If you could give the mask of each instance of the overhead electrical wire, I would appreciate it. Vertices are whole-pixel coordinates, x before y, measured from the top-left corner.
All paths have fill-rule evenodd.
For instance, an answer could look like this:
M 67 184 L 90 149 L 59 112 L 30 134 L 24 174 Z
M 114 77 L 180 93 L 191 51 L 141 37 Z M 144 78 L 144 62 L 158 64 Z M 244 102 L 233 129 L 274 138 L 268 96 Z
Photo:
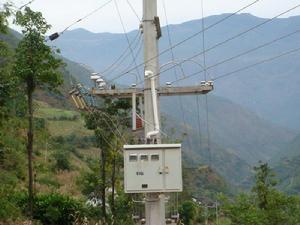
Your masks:
M 170 52 L 171 54 L 171 58 L 172 62 L 175 62 L 175 55 L 173 49 L 171 48 L 172 44 L 172 41 L 168 19 L 166 7 L 165 0 L 162 0 L 162 4 L 165 17 L 166 22 L 167 34 L 169 46 L 171 50 Z M 190 150 L 192 149 L 191 141 L 189 136 L 188 133 L 188 128 L 186 120 L 186 116 L 185 114 L 181 96 L 178 96 L 179 103 L 180 109 L 182 115 L 182 119 L 185 131 L 187 135 L 187 140 Z M 178 79 L 178 75 L 176 69 L 176 67 L 174 67 L 174 74 L 176 79 Z M 183 70 L 182 65 L 179 65 L 179 66 L 183 72 Z
M 300 7 L 300 4 L 297 5 L 281 13 L 254 26 L 229 38 L 216 44 L 213 46 L 207 49 L 206 50 L 196 54 L 178 63 L 182 64 L 188 61 L 204 54 L 205 53 L 206 53 L 231 41 L 260 27 L 266 24 L 271 22 L 276 19 L 294 10 Z M 168 71 L 174 67 L 170 67 L 166 69 L 157 74 L 153 75 L 154 77 L 157 76 L 158 76 L 163 73 Z M 189 77 L 188 75 L 187 77 L 178 80 L 183 80 Z M 203 70 L 202 72 L 204 72 Z M 195 73 L 194 75 L 196 75 Z
M 135 65 L 135 70 L 140 80 L 142 81 L 142 79 L 139 71 L 137 65 L 135 56 L 131 47 L 130 42 L 125 26 L 120 12 L 119 7 L 116 0 L 114 0 L 114 2 L 118 16 L 119 16 L 120 22 L 123 29 L 124 34 L 126 38 L 130 52 L 131 52 L 131 55 Z
M 264 64 L 275 60 L 285 56 L 293 54 L 300 51 L 300 46 L 299 48 L 293 49 L 289 51 L 287 51 L 281 54 L 268 58 L 253 64 L 247 66 L 236 70 L 222 75 L 218 76 L 212 80 L 218 80 L 227 77 L 242 71 L 247 70 L 256 66 Z
M 141 20 L 138 14 L 132 5 L 129 0 L 126 0 L 127 3 L 134 14 L 139 21 L 140 23 L 141 21 Z
M 207 70 L 209 70 L 216 67 L 231 61 L 240 57 L 268 46 L 286 38 L 290 37 L 298 33 L 300 33 L 300 29 L 295 31 L 294 31 L 285 35 L 281 36 L 270 41 L 260 45 L 256 47 L 243 52 L 236 55 L 223 60 L 212 65 L 207 67 Z M 172 81 L 171 83 L 175 83 L 192 77 L 197 75 L 200 73 L 204 72 L 204 68 L 203 70 L 198 71 L 189 75 L 187 75 L 183 78 L 180 78 L 177 80 Z
M 19 10 L 20 10 L 29 5 L 33 3 L 35 0 L 33 0 L 29 1 L 29 2 L 25 4 L 20 7 L 19 6 Z
M 80 22 L 84 20 L 100 10 L 112 2 L 114 0 L 110 0 L 106 2 L 86 15 L 84 17 L 80 18 L 65 28 L 61 33 L 61 34 L 63 33 L 71 27 Z
M 202 136 L 201 127 L 200 112 L 200 108 L 199 97 L 200 96 L 196 95 L 196 99 L 197 115 L 197 121 L 198 129 L 199 143 L 199 147 L 201 150 L 202 146 Z
M 206 120 L 206 124 L 207 142 L 208 160 L 208 164 L 210 168 L 211 166 L 212 161 L 211 150 L 210 129 L 209 117 L 208 100 L 208 94 L 205 94 L 205 106 Z M 203 29 L 202 36 L 203 58 L 204 72 L 204 76 L 206 82 L 207 80 L 207 72 L 206 57 L 205 38 L 205 33 L 204 8 L 204 0 L 201 0 L 202 16 L 202 31 Z M 198 123 L 200 120 L 200 114 L 198 114 Z M 198 104 L 197 106 L 199 107 L 199 96 L 197 96 L 198 98 Z M 200 112 L 200 111 L 198 107 L 198 112 Z M 197 126 L 200 126 L 200 122 L 199 125 Z M 199 129 L 200 131 L 200 128 Z
M 130 64 L 126 66 L 126 68 L 121 71 L 123 72 L 129 69 L 135 62 L 135 58 L 136 60 L 137 58 L 141 52 L 142 50 L 143 45 L 143 41 L 141 39 L 141 44 L 139 41 L 139 44 L 135 47 L 139 47 L 138 48 L 135 55 L 134 54 L 134 58 Z M 131 74 L 136 74 L 134 73 L 128 73 Z M 136 75 L 138 75 L 137 73 Z
M 300 46 L 299 48 L 293 49 L 289 51 L 283 53 L 263 60 L 253 64 L 247 66 L 231 72 L 218 76 L 214 78 L 213 77 L 213 81 L 218 80 L 225 77 L 230 76 L 234 74 L 251 68 L 259 65 L 264 64 L 266 63 L 277 59 L 283 57 L 297 52 L 300 51 Z M 186 76 L 186 78 L 188 78 L 196 75 L 204 71 L 202 70 L 201 70 Z M 178 81 L 174 81 L 172 82 L 176 82 Z
M 204 30 L 201 30 L 186 38 L 170 47 L 164 50 L 155 56 L 142 63 L 136 66 L 139 67 L 144 66 L 146 63 L 151 61 L 155 59 L 169 51 L 175 48 L 192 39 L 202 33 Z M 227 20 L 235 15 L 248 8 L 252 6 L 262 0 L 255 0 L 255 1 L 247 5 L 222 19 L 205 28 L 205 30 L 206 31 L 223 22 Z M 127 74 L 136 69 L 137 68 L 132 68 L 125 73 L 119 74 L 114 77 L 113 80 L 115 80 Z
M 114 125 L 115 128 L 118 133 L 118 134 L 122 140 L 123 141 L 126 143 L 127 143 L 127 140 L 126 139 L 122 134 L 118 127 L 118 126 L 114 121 L 110 115 L 102 111 L 99 112 L 102 113 L 107 118 L 111 121 L 112 125 Z
M 84 16 L 85 17 L 82 17 L 77 20 L 69 25 L 64 29 L 60 32 L 53 33 L 53 34 L 49 36 L 47 41 L 49 40 L 53 41 L 63 34 L 63 33 L 76 24 L 84 20 L 92 15 L 106 6 L 114 0 L 110 0 L 106 2 L 100 6 Z
M 207 80 L 207 76 L 206 61 L 205 46 L 205 30 L 204 15 L 204 0 L 201 0 L 201 4 L 202 18 L 201 23 L 202 21 L 201 25 L 202 23 L 202 31 L 203 29 L 202 36 L 202 45 L 204 54 L 203 55 L 203 59 L 204 71 L 204 75 L 205 81 Z
M 132 62 L 128 65 L 126 66 L 122 64 L 126 62 L 127 62 L 128 57 L 132 54 L 131 53 L 130 51 L 126 53 L 128 54 L 123 55 L 123 56 L 119 62 L 115 63 L 113 63 L 111 69 L 104 73 L 103 73 L 105 77 L 109 80 L 108 76 L 114 72 L 115 71 L 125 71 L 134 64 L 134 60 L 132 58 Z M 132 50 L 134 51 L 137 49 L 135 56 L 135 58 L 138 56 L 141 50 L 142 46 L 142 39 L 140 34 L 137 42 L 132 44 Z
M 100 72 L 102 74 L 108 73 L 109 72 L 113 72 L 113 70 L 117 67 L 122 63 L 123 63 L 125 59 L 126 59 L 128 54 L 128 50 L 130 50 L 130 48 L 128 45 L 126 48 L 115 61 Z M 130 44 L 130 46 L 133 46 L 137 39 L 139 41 L 136 43 L 139 43 L 141 36 L 139 32 L 137 32 L 137 33 L 133 39 Z M 135 48 L 134 46 L 133 48 Z M 122 62 L 119 62 L 120 61 Z
M 109 124 L 105 119 L 104 121 L 108 127 L 110 127 L 111 132 L 115 135 L 115 137 L 119 139 L 120 141 L 124 143 L 128 143 L 128 142 L 124 136 L 120 131 L 117 124 L 115 122 L 111 117 L 111 116 L 100 110 L 93 109 L 94 110 L 88 112 L 92 113 L 92 116 L 95 121 L 97 118 L 93 115 L 94 111 L 95 111 L 105 116 L 110 120 L 111 124 Z M 116 131 L 117 131 L 117 134 L 114 130 L 110 125 L 113 125 L 114 126 Z

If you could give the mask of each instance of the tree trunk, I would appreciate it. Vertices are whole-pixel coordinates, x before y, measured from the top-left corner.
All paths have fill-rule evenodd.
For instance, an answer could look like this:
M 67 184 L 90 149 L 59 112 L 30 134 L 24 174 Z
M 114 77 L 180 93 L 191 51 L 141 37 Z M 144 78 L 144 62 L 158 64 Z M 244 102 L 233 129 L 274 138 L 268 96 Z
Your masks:
M 102 209 L 102 213 L 104 220 L 105 223 L 106 221 L 106 216 L 107 218 L 106 211 L 106 179 L 106 173 L 105 169 L 106 165 L 106 157 L 105 150 L 103 149 L 101 149 L 101 178 L 102 182 L 101 189 L 101 193 Z
M 115 153 L 114 153 L 112 165 L 112 199 L 111 206 L 113 218 L 115 219 L 115 191 L 116 175 L 116 157 Z
M 29 81 L 27 84 L 28 110 L 28 123 L 29 125 L 27 135 L 28 140 L 27 141 L 27 146 L 28 166 L 28 191 L 29 215 L 32 219 L 33 215 L 33 168 L 32 164 L 33 142 L 33 98 L 32 100 L 33 91 L 32 82 Z

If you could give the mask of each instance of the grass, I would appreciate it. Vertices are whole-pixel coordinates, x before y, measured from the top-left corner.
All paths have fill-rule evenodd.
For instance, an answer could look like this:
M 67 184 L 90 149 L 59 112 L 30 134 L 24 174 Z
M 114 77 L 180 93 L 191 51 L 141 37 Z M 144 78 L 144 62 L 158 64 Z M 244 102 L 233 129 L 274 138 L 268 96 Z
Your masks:
M 225 218 L 221 218 L 219 222 L 219 225 L 231 225 L 231 223 L 229 219 Z
M 49 131 L 52 136 L 66 136 L 72 134 L 76 134 L 80 136 L 88 136 L 93 135 L 93 132 L 89 130 L 84 127 L 84 121 L 81 117 L 80 113 L 79 112 L 61 109 L 50 107 L 47 103 L 39 101 L 35 101 L 35 117 L 39 118 L 43 118 L 47 120 L 47 127 Z
M 47 119 L 62 118 L 60 117 L 70 118 L 70 119 L 75 117 L 75 116 L 79 117 L 80 115 L 78 112 L 66 110 L 54 108 L 44 107 L 38 107 L 35 112 L 35 116 L 38 117 Z
M 69 158 L 71 165 L 71 171 L 57 171 L 53 170 L 54 158 L 51 156 L 53 152 L 50 145 L 48 150 L 45 149 L 45 142 L 39 150 L 39 155 L 35 159 L 37 177 L 36 188 L 37 192 L 53 192 L 53 191 L 79 198 L 83 197 L 78 186 L 76 185 L 76 181 L 82 170 L 88 172 L 89 168 L 83 158 L 89 157 L 98 157 L 98 149 L 93 148 L 83 149 L 77 149 L 76 151 L 83 156 L 82 159 L 72 152 L 70 152 Z M 46 121 L 47 134 L 53 137 L 58 136 L 66 137 L 70 135 L 74 134 L 78 137 L 89 136 L 93 135 L 93 131 L 87 129 L 84 125 L 84 121 L 79 112 L 55 108 L 52 107 L 45 102 L 35 101 L 35 117 L 45 119 Z
M 79 136 L 88 136 L 93 135 L 93 131 L 89 130 L 84 127 L 84 121 L 81 119 L 77 119 L 79 120 L 70 121 L 66 120 L 60 121 L 48 121 L 48 128 L 50 133 L 54 136 L 67 136 L 71 134 L 75 134 Z

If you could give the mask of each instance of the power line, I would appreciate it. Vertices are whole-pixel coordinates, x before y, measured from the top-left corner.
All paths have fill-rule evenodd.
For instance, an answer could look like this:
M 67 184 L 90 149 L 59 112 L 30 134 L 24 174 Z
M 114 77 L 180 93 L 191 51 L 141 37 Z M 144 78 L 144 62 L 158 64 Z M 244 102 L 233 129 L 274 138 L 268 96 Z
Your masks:
M 84 20 L 92 15 L 106 6 L 114 0 L 110 0 L 106 2 L 86 15 L 83 17 L 79 19 L 72 23 L 68 26 L 61 32 L 59 33 L 62 34 L 66 31 L 71 27 L 80 22 Z
M 199 146 L 200 150 L 202 146 L 202 141 L 201 128 L 200 113 L 200 109 L 199 96 L 196 96 L 197 109 L 197 113 L 198 117 L 197 115 L 198 122 L 197 120 L 198 124 L 198 130 L 199 142 Z
M 300 47 L 295 49 L 294 49 L 283 53 L 273 57 L 266 59 L 250 65 L 239 69 L 222 75 L 218 76 L 212 80 L 218 80 L 226 77 L 231 76 L 236 73 L 246 70 L 259 65 L 264 64 L 268 62 L 270 62 L 280 58 L 297 52 L 300 51 Z
M 208 97 L 209 96 L 205 95 L 205 101 L 206 109 L 206 113 L 207 129 L 207 140 L 208 146 L 209 162 L 209 166 L 211 167 L 212 160 L 211 149 L 210 131 L 209 115 L 208 102 Z
M 166 23 L 167 33 L 169 46 L 171 51 L 171 59 L 174 63 L 175 59 L 175 55 L 172 47 L 172 42 L 170 30 L 168 20 L 167 12 L 166 7 L 165 0 L 162 0 L 162 4 L 165 17 Z M 181 96 L 178 96 L 179 103 L 182 116 L 182 120 L 183 122 L 185 131 L 187 135 L 187 140 L 190 150 L 192 149 L 191 141 L 189 136 L 188 133 L 188 126 L 187 126 L 185 114 Z M 175 66 L 174 69 L 175 78 L 178 79 L 178 76 L 177 71 Z M 182 71 L 183 71 L 183 69 L 181 65 L 179 65 Z
M 116 0 L 114 0 L 114 3 L 120 20 L 121 26 L 122 24 L 123 31 L 127 41 L 131 54 L 132 57 L 134 62 L 135 66 L 136 69 L 135 69 L 138 76 L 139 76 L 140 80 L 142 80 L 140 73 L 137 66 L 136 59 L 135 57 L 132 49 L 130 43 L 127 33 L 122 17 Z
M 292 11 L 300 7 L 300 4 L 297 5 L 277 15 L 272 18 L 265 20 L 265 21 L 254 26 L 227 39 L 207 49 L 206 50 L 196 54 L 180 62 L 180 64 L 182 64 L 188 61 L 212 50 L 239 37 L 264 25 L 271 22 L 279 17 Z M 173 68 L 171 67 L 162 71 L 158 74 L 155 74 L 154 77 L 165 72 L 166 72 Z M 183 80 L 187 78 L 186 76 L 185 78 L 180 79 L 178 80 Z M 203 69 L 202 73 L 204 71 Z M 194 75 L 196 75 L 195 73 Z M 206 29 L 207 31 L 207 28 Z
M 143 45 L 142 43 L 143 43 L 142 39 L 140 37 L 140 39 L 137 45 L 136 45 L 134 49 L 136 49 L 138 46 L 138 48 L 135 55 L 134 54 L 134 58 L 130 64 L 125 67 L 126 68 L 121 71 L 123 72 L 129 69 L 135 62 L 135 60 L 139 55 L 142 49 Z M 126 60 L 126 57 L 125 57 L 123 61 Z M 132 74 L 136 74 L 134 73 L 129 73 Z
M 139 21 L 140 23 L 141 21 L 141 20 L 138 14 L 132 5 L 129 0 L 126 0 L 127 3 L 132 11 L 135 15 Z
M 204 0 L 201 0 L 202 14 L 202 31 L 203 29 L 202 35 L 203 53 L 204 71 L 204 75 L 206 81 L 207 79 L 207 75 L 206 58 L 205 40 L 205 29 L 204 12 Z M 211 151 L 210 134 L 210 127 L 209 120 L 208 103 L 208 97 L 206 93 L 205 98 L 205 104 L 206 116 L 207 134 L 207 148 L 209 156 L 209 162 L 208 164 L 211 168 Z M 198 113 L 198 117 L 200 116 Z M 197 121 L 200 121 L 200 117 L 199 120 Z M 197 97 L 199 97 L 198 95 Z M 200 127 L 200 124 L 199 125 Z
M 205 31 L 204 16 L 204 0 L 201 0 L 202 16 L 202 28 L 203 32 L 202 33 L 202 45 L 204 54 L 203 55 L 203 60 L 204 70 L 204 74 L 205 80 L 207 80 L 207 76 L 206 61 L 205 46 Z
M 33 0 L 29 1 L 29 2 L 25 4 L 20 7 L 19 6 L 19 10 L 20 10 L 25 7 L 33 3 L 35 0 Z
M 244 52 L 240 53 L 236 55 L 221 61 L 217 63 L 207 67 L 207 70 L 209 70 L 216 67 L 231 61 L 240 57 L 268 46 L 286 38 L 290 37 L 300 32 L 300 28 L 299 30 L 297 30 L 288 34 L 282 36 L 260 45 L 254 48 L 248 50 Z M 203 70 L 193 73 L 177 80 L 172 81 L 171 83 L 179 82 L 179 81 L 190 78 L 199 74 L 200 73 L 204 72 L 204 68 Z
M 105 69 L 101 71 L 101 74 L 103 74 L 114 71 L 116 67 L 117 67 L 124 62 L 128 55 L 128 50 L 130 50 L 130 48 L 128 45 L 127 47 L 114 62 L 105 68 Z M 133 46 L 136 40 L 138 40 L 137 44 L 139 44 L 141 36 L 139 32 L 138 31 L 136 35 L 133 39 L 130 44 L 130 46 Z M 122 60 L 121 61 L 121 62 L 118 61 Z M 137 46 L 133 47 L 134 48 Z
M 120 142 L 128 143 L 126 139 L 122 134 L 118 128 L 118 126 L 112 118 L 111 116 L 104 112 L 100 110 L 97 110 L 95 111 L 105 116 L 110 120 L 112 124 L 115 128 L 115 129 L 118 133 L 119 134 L 115 133 L 115 131 L 114 130 L 106 120 L 104 118 L 104 121 L 110 129 L 111 131 L 115 136 L 117 138 L 120 140 L 122 141 Z M 94 114 L 93 115 L 94 111 L 90 111 L 91 114 L 94 119 L 96 120 L 96 118 Z
M 161 52 L 155 56 L 144 62 L 136 66 L 139 67 L 144 66 L 146 63 L 151 61 L 155 59 L 169 51 L 174 48 L 179 46 L 193 38 L 204 32 L 204 30 L 200 30 L 202 31 L 197 32 L 194 34 L 175 44 L 169 48 L 166 49 Z M 260 1 L 262 0 L 255 0 L 255 1 L 247 5 L 231 14 L 211 25 L 205 28 L 205 31 L 206 31 L 223 22 L 237 14 L 242 11 L 250 7 Z M 129 73 L 134 70 L 136 69 L 134 68 L 129 69 L 126 73 L 122 73 L 114 77 L 113 80 L 115 80 Z

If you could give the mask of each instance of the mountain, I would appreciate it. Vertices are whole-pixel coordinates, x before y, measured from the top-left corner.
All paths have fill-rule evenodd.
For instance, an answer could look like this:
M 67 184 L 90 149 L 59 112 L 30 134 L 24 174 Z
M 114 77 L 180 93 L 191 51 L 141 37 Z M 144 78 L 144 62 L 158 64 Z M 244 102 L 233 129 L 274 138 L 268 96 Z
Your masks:
M 175 140 L 179 139 L 183 141 L 184 155 L 187 161 L 192 165 L 211 165 L 220 174 L 233 184 L 238 185 L 247 182 L 247 177 L 251 176 L 252 167 L 260 161 L 268 161 L 281 152 L 282 148 L 288 144 L 295 137 L 294 133 L 286 129 L 273 124 L 259 117 L 254 113 L 235 103 L 223 98 L 212 95 L 208 95 L 208 108 L 209 122 L 207 125 L 206 114 L 205 96 L 199 96 L 199 120 L 196 97 L 171 97 L 165 97 L 160 100 L 161 110 L 164 114 L 163 121 L 166 133 L 171 134 L 169 139 Z M 210 137 L 209 146 L 208 143 L 208 133 Z M 184 110 L 184 115 L 182 112 L 181 105 Z M 207 131 L 207 126 L 209 126 L 209 134 Z
M 52 106 L 57 107 L 61 107 L 70 109 L 73 105 L 66 99 L 69 95 L 68 93 L 74 85 L 79 82 L 84 83 L 91 85 L 90 80 L 91 71 L 83 65 L 81 65 L 65 58 L 60 55 L 56 55 L 56 57 L 61 58 L 64 64 L 60 69 L 61 73 L 62 73 L 64 82 L 63 87 L 59 88 L 60 93 L 56 93 L 39 90 L 35 93 L 35 97 L 39 100 L 45 101 Z M 7 34 L 0 33 L 0 40 L 4 41 L 11 49 L 15 49 L 23 35 L 13 29 L 9 29 Z
M 251 110 L 261 117 L 276 124 L 300 131 L 300 121 L 297 116 L 300 109 L 300 79 L 298 75 L 300 68 L 296 55 L 290 55 L 268 63 L 237 73 L 233 76 L 222 79 L 216 80 L 214 94 L 226 98 Z M 91 65 L 95 70 L 102 71 L 116 59 L 127 47 L 126 39 L 123 34 L 101 33 L 94 33 L 81 29 L 77 29 L 67 32 L 53 43 L 61 49 L 63 56 L 76 62 L 80 62 Z M 286 18 L 279 18 L 239 37 L 207 52 L 206 57 L 207 65 L 209 66 L 287 34 L 299 29 L 300 21 L 300 16 Z M 296 34 L 266 47 L 216 67 L 210 68 L 208 78 L 213 78 L 279 54 L 300 47 L 300 35 Z M 205 44 L 207 49 L 231 37 L 267 20 L 247 14 L 238 14 L 210 29 L 205 32 Z M 202 29 L 202 20 L 195 20 L 176 25 L 170 25 L 171 38 L 173 43 L 177 43 Z M 174 48 L 174 55 L 177 60 L 184 59 L 202 51 L 202 34 Z M 129 40 L 137 39 L 132 46 L 133 52 L 138 55 L 137 64 L 142 62 L 142 51 L 138 51 L 142 42 L 136 37 L 137 31 L 128 32 Z M 117 64 L 113 72 L 105 74 L 108 79 L 116 76 L 130 64 L 134 65 L 130 53 L 121 66 Z M 202 70 L 196 63 L 186 62 L 183 66 L 186 75 Z M 205 17 L 205 26 L 207 27 L 225 18 L 229 14 Z M 168 37 L 166 27 L 162 27 L 163 36 L 160 40 L 160 47 L 161 51 L 168 48 Z M 174 71 L 172 70 L 161 74 L 161 83 L 175 80 Z M 203 73 L 181 82 L 179 84 L 194 84 L 204 79 Z M 127 74 L 116 81 L 122 84 L 129 84 L 135 82 L 135 77 Z M 170 52 L 161 55 L 161 65 L 171 60 Z M 202 55 L 194 60 L 202 64 Z M 182 77 L 179 68 L 177 72 L 178 77 Z M 142 66 L 138 72 L 142 74 Z
M 272 158 L 271 161 L 273 165 L 277 165 L 275 164 L 281 161 L 285 161 L 287 159 L 291 159 L 300 155 L 300 134 L 298 135 L 283 147 L 282 151 L 277 155 Z

